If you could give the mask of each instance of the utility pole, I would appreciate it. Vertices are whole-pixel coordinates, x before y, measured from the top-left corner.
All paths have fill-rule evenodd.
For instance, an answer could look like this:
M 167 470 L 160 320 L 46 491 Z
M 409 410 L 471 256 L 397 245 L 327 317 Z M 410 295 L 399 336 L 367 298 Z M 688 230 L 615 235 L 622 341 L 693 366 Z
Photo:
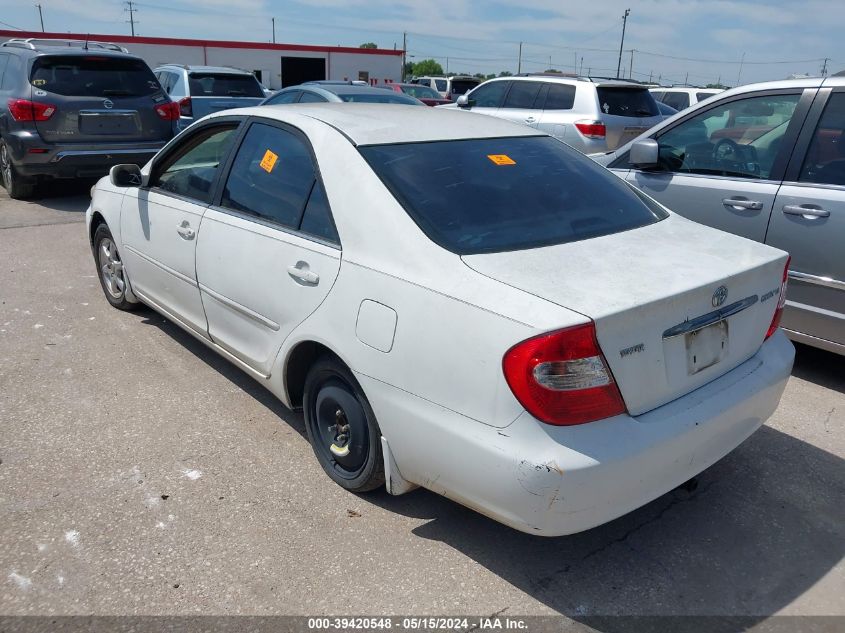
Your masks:
M 40 4 L 36 4 L 35 6 L 37 7 L 39 14 L 42 32 L 45 32 L 43 17 L 42 9 L 42 5 Z
M 135 26 L 134 13 L 138 11 L 138 9 L 133 7 L 134 3 L 132 0 L 129 0 L 125 3 L 128 5 L 128 9 L 124 9 L 124 11 L 128 11 L 130 15 L 129 21 L 131 26 L 131 34 L 134 38 L 135 34 Z
M 688 85 L 688 71 L 685 76 L 684 86 L 687 87 Z
M 406 76 L 406 66 L 407 36 L 407 32 L 403 32 L 403 38 L 402 61 L 402 69 L 401 74 L 402 82 L 404 83 Z
M 276 44 L 275 25 L 275 17 L 271 17 L 272 29 L 272 43 Z
M 631 56 L 630 59 L 629 74 L 627 78 L 632 79 L 632 72 L 634 56 L 635 49 L 631 49 L 630 52 Z
M 650 70 L 649 79 L 649 84 L 653 83 L 652 82 L 653 76 L 653 70 Z
M 623 15 L 623 25 L 622 38 L 620 44 L 617 71 L 616 78 L 618 79 L 620 74 L 621 66 L 621 61 L 625 34 L 627 18 L 630 13 L 630 9 L 626 9 Z
M 827 75 L 827 64 L 829 60 L 830 62 L 830 58 L 824 58 L 824 61 L 823 66 L 821 71 L 822 77 L 826 77 Z
M 743 52 L 742 55 L 739 67 L 738 75 L 737 80 L 737 84 L 735 85 L 739 86 L 740 84 L 740 80 L 742 68 L 744 62 L 745 52 Z
M 582 75 L 583 67 L 583 56 L 581 56 L 580 61 L 580 67 L 578 73 L 580 77 Z
M 519 47 L 518 68 L 518 73 L 516 74 L 520 74 L 521 72 L 522 49 L 522 47 L 523 43 L 519 41 Z
M 449 73 L 449 58 L 447 55 L 446 60 L 446 74 L 448 77 Z

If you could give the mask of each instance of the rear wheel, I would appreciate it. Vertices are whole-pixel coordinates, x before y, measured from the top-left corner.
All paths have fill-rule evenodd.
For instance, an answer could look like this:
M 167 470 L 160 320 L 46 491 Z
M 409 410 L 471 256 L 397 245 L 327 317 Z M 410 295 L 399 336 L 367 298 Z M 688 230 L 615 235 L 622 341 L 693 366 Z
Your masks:
M 0 140 L 0 180 L 11 198 L 16 199 L 24 199 L 32 196 L 35 191 L 35 184 L 31 181 L 26 180 L 18 174 L 11 160 L 11 156 L 5 141 Z
M 94 234 L 94 256 L 100 282 L 106 298 L 113 307 L 123 310 L 133 310 L 139 307 L 138 303 L 128 301 L 126 297 L 126 279 L 123 264 L 111 233 L 107 225 L 103 223 L 98 226 Z
M 383 485 L 385 480 L 381 444 L 381 433 L 370 405 L 354 377 L 347 367 L 333 357 L 324 356 L 313 365 L 306 378 L 303 401 L 306 430 L 313 449 L 318 461 L 324 470 L 336 483 L 353 492 L 363 492 L 375 489 Z

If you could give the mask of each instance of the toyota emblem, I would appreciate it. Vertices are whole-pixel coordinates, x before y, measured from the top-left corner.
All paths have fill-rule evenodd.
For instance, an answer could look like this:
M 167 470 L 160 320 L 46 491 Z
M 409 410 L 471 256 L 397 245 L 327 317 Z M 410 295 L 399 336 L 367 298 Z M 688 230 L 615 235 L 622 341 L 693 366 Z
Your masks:
M 107 109 L 112 109 L 114 104 L 113 103 L 111 100 L 107 99 L 105 99 L 103 103 L 103 106 Z
M 727 298 L 728 294 L 728 290 L 726 286 L 722 285 L 715 290 L 712 297 L 712 303 L 713 307 L 719 307 L 724 304 Z

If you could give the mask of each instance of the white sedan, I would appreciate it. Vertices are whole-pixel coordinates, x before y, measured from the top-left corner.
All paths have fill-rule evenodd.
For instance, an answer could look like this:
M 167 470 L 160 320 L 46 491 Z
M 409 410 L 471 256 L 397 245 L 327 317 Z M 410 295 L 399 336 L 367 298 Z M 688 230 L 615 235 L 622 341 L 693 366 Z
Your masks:
M 87 218 L 93 253 L 106 298 L 117 309 L 151 306 L 251 375 L 291 407 L 302 407 L 314 454 L 329 477 L 348 490 L 360 492 L 383 486 L 396 495 L 421 485 L 524 532 L 551 536 L 576 533 L 616 518 L 673 489 L 726 455 L 756 430 L 776 409 L 792 366 L 794 347 L 777 328 L 783 305 L 787 253 L 697 224 L 674 214 L 568 146 L 532 128 L 489 117 L 426 108 L 368 105 L 305 104 L 232 110 L 205 118 L 176 138 L 145 167 L 120 165 L 96 185 Z

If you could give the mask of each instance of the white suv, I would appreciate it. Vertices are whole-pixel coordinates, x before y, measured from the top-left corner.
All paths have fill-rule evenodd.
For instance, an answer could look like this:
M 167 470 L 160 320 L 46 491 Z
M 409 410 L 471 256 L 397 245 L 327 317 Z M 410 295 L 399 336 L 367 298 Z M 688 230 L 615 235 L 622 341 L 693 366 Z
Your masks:
M 720 89 L 697 88 L 681 87 L 673 87 L 671 88 L 655 88 L 650 90 L 655 100 L 665 104 L 679 111 L 683 110 L 697 103 L 724 91 Z
M 540 74 L 490 79 L 458 99 L 455 105 L 437 106 L 445 108 L 459 107 L 468 111 L 500 117 L 537 128 L 559 139 L 583 153 L 610 151 L 628 142 L 662 120 L 656 101 L 646 87 L 631 82 Z

